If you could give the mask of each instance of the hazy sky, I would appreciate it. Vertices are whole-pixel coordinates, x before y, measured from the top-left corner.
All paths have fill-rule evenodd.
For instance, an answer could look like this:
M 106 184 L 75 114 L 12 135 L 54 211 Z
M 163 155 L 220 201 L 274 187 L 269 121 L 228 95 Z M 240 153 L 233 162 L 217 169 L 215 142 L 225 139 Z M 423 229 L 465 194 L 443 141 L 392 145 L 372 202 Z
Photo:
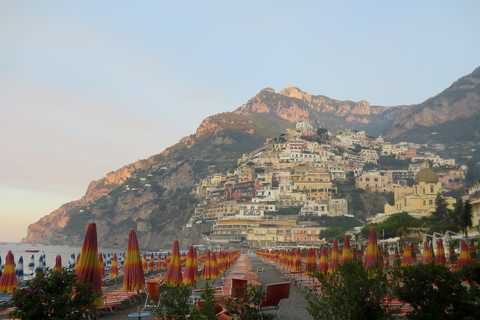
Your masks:
M 393 105 L 418 103 L 440 92 L 460 77 L 470 73 L 480 65 L 480 1 L 418 1 L 410 3 L 389 1 L 278 1 L 1 1 L 0 9 L 0 241 L 17 241 L 26 236 L 27 226 L 67 202 L 82 197 L 89 183 L 125 165 L 158 153 L 195 131 L 204 118 L 216 113 L 234 110 L 265 87 L 271 87 L 278 91 L 293 84 L 307 93 L 357 101 L 363 99 L 374 105 Z

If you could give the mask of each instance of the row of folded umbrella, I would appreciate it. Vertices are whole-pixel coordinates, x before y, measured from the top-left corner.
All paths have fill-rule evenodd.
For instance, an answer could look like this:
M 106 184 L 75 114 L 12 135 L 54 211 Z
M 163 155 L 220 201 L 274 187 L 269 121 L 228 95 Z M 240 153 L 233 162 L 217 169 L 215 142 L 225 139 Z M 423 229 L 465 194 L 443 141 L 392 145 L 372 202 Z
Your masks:
M 326 245 L 322 247 L 319 259 L 319 263 L 317 267 L 317 252 L 314 248 L 309 248 L 305 256 L 305 250 L 298 248 L 295 250 L 257 250 L 255 253 L 265 259 L 277 262 L 280 266 L 288 269 L 293 272 L 300 272 L 304 270 L 301 258 L 306 256 L 305 270 L 307 274 L 313 274 L 317 269 L 325 273 L 330 269 L 336 269 L 339 263 L 342 264 L 346 261 L 352 261 L 363 264 L 365 268 L 375 265 L 376 263 L 383 264 L 389 257 L 387 248 L 378 245 L 376 235 L 372 227 L 369 234 L 369 240 L 365 251 L 361 250 L 359 252 L 351 247 L 348 236 L 345 236 L 341 257 L 340 258 L 337 240 L 333 241 L 332 248 L 330 255 L 327 251 Z M 464 240 L 462 240 L 460 256 L 457 258 L 455 251 L 451 247 L 448 262 L 446 259 L 442 240 L 439 239 L 436 256 L 425 241 L 423 245 L 423 251 L 420 263 L 427 264 L 435 261 L 440 264 L 455 264 L 458 270 L 472 261 L 479 262 L 476 253 L 476 248 L 472 246 L 469 250 Z M 401 246 L 402 258 L 396 246 L 393 262 L 393 267 L 398 268 L 402 266 L 412 265 L 414 263 L 415 255 L 418 249 L 412 250 L 407 242 L 404 248 Z

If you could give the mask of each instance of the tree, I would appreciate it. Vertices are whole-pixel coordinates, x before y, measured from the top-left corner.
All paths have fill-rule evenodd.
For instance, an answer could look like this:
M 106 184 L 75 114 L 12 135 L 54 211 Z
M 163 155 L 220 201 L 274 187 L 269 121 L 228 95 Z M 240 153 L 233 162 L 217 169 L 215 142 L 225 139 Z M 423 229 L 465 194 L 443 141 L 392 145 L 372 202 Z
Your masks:
M 347 261 L 343 265 L 339 265 L 336 269 L 328 273 L 316 272 L 313 276 L 319 280 L 321 289 L 321 297 L 307 296 L 308 304 L 307 310 L 315 320 L 336 320 L 347 319 L 351 320 L 370 319 L 389 319 L 397 311 L 386 307 L 385 305 L 389 298 L 385 299 L 389 294 L 391 287 L 387 275 L 390 271 L 386 267 L 379 265 L 365 269 L 362 264 Z
M 473 215 L 472 206 L 470 202 L 468 200 L 464 202 L 460 199 L 455 206 L 454 214 L 457 220 L 460 229 L 465 235 L 465 240 L 468 246 L 469 243 L 468 238 L 468 231 L 473 225 Z
M 432 214 L 437 220 L 445 222 L 448 218 L 451 212 L 452 211 L 448 209 L 448 203 L 445 199 L 440 192 L 438 192 L 435 201 L 435 206 L 436 206 L 435 210 Z

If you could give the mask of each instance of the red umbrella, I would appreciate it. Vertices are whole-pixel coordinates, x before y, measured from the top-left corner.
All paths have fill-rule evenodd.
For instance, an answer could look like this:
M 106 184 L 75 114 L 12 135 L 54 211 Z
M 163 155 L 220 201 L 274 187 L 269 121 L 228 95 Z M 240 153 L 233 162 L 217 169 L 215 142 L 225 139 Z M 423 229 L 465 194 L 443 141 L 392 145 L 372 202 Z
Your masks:
M 162 270 L 162 260 L 160 252 L 158 255 L 157 266 L 156 264 L 156 269 L 161 270 Z
M 457 264 L 457 269 L 460 269 L 469 263 L 471 260 L 470 254 L 466 244 L 465 240 L 462 240 L 461 245 L 461 250 L 459 258 Z
M 117 255 L 118 254 L 114 253 L 110 270 L 109 276 L 115 278 L 119 277 L 118 276 L 118 260 Z
M 406 243 L 405 246 L 403 255 L 402 260 L 402 267 L 404 266 L 408 266 L 413 264 L 413 259 L 411 254 L 411 250 L 408 243 Z
M 298 272 L 303 270 L 301 259 L 301 255 L 300 248 L 297 248 L 296 254 L 294 260 L 294 265 L 293 270 L 294 272 Z
M 100 267 L 98 256 L 97 232 L 95 223 L 90 223 L 88 226 L 82 249 L 76 270 L 76 272 L 79 277 L 81 282 L 93 284 L 94 291 L 100 293 L 100 296 L 94 301 L 94 306 L 99 307 L 104 305 L 102 294 Z
M 187 256 L 186 266 L 183 279 L 183 284 L 192 286 L 195 285 L 195 273 L 196 269 L 194 263 L 194 251 L 193 246 L 190 246 L 189 249 Z
M 101 279 L 105 279 L 105 268 L 104 264 L 103 255 L 102 253 L 99 253 L 99 265 L 100 269 Z
M 316 270 L 316 261 L 315 250 L 312 248 L 311 247 L 308 251 L 307 258 L 306 269 L 305 273 L 309 275 L 313 275 Z
M 174 241 L 174 242 L 171 259 L 165 278 L 165 283 L 166 281 L 167 285 L 174 286 L 180 286 L 182 283 L 182 277 L 181 268 L 180 255 L 179 244 L 177 240 Z
M 135 231 L 133 229 L 130 230 L 126 257 L 123 269 L 124 274 L 123 291 L 137 291 L 138 314 L 140 314 L 140 297 L 139 291 L 145 288 L 145 280 L 144 275 L 138 243 Z
M 149 263 L 148 270 L 153 270 L 155 269 L 154 256 L 153 252 L 152 251 Z
M 62 268 L 62 261 L 61 256 L 59 253 L 56 257 L 56 261 L 54 269 L 54 271 L 60 271 Z
M 423 250 L 422 255 L 421 263 L 423 264 L 427 264 L 435 260 L 433 258 L 431 252 L 428 246 L 427 242 L 424 242 Z
M 334 240 L 332 246 L 332 251 L 330 259 L 330 265 L 332 270 L 334 270 L 337 268 L 339 260 L 337 240 Z
M 324 245 L 322 248 L 320 260 L 319 266 L 319 270 L 324 273 L 326 273 L 328 270 L 329 269 L 328 260 L 326 248 Z
M 367 250 L 365 259 L 364 263 L 364 267 L 367 268 L 375 265 L 375 263 L 380 263 L 380 260 L 378 247 L 376 234 L 373 228 L 370 228 L 368 245 L 367 246 Z
M 143 272 L 147 272 L 148 270 L 147 257 L 145 252 L 143 255 L 142 266 L 142 268 Z
M 439 243 L 437 249 L 436 261 L 439 265 L 440 264 L 446 265 L 446 261 L 444 248 L 442 239 L 439 239 Z
M 352 261 L 352 255 L 351 248 L 348 236 L 345 236 L 344 240 L 344 244 L 343 249 L 341 263 L 343 265 L 345 261 Z
M 211 265 L 213 271 L 212 272 L 212 273 L 214 277 L 213 279 L 217 279 L 220 275 L 218 267 L 217 258 L 215 253 L 211 253 L 210 257 L 211 257 L 212 260 Z
M 0 281 L 0 291 L 7 293 L 11 293 L 18 289 L 19 287 L 15 268 L 14 257 L 10 250 L 7 255 L 2 275 Z

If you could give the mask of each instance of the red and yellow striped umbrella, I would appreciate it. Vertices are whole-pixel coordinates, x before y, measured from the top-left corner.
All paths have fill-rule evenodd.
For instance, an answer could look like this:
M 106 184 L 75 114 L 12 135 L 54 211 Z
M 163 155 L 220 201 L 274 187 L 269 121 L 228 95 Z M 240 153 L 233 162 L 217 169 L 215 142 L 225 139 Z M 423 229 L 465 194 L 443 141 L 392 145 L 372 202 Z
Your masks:
M 220 275 L 219 271 L 218 266 L 216 255 L 215 253 L 211 253 L 210 257 L 211 257 L 212 260 L 211 265 L 212 269 L 212 273 L 214 277 L 213 279 L 216 279 L 221 276 Z
M 156 264 L 156 269 L 161 270 L 162 270 L 162 258 L 160 252 L 158 255 L 157 266 Z
M 315 251 L 313 248 L 309 248 L 307 256 L 306 269 L 305 273 L 308 275 L 313 275 L 316 270 L 316 260 Z
M 142 268 L 143 272 L 147 272 L 148 270 L 148 266 L 146 253 L 143 254 L 142 264 Z
M 150 258 L 148 269 L 149 270 L 154 270 L 155 268 L 155 266 L 154 255 L 152 251 Z
M 326 247 L 324 245 L 322 248 L 320 260 L 319 266 L 319 270 L 324 273 L 325 273 L 328 271 L 329 267 L 327 253 Z
M 365 269 L 375 265 L 376 263 L 380 263 L 380 260 L 378 247 L 376 234 L 374 229 L 370 227 L 369 238 L 364 265 Z
M 186 285 L 194 286 L 196 282 L 195 279 L 195 275 L 196 269 L 194 263 L 194 251 L 193 246 L 190 246 L 189 249 L 187 256 L 186 266 L 183 279 L 183 284 Z
M 199 279 L 198 272 L 198 262 L 196 248 L 193 248 L 193 249 L 194 269 L 195 270 L 194 274 L 194 278 L 195 282 L 198 282 L 198 277 Z
M 62 261 L 61 256 L 59 253 L 56 257 L 56 261 L 54 269 L 54 271 L 60 271 L 62 268 Z
M 104 305 L 102 294 L 100 267 L 98 256 L 97 232 L 95 223 L 90 223 L 88 226 L 82 249 L 76 270 L 76 272 L 79 277 L 81 282 L 86 283 L 92 283 L 94 291 L 100 293 L 100 296 L 94 301 L 94 306 L 99 307 Z
M 212 261 L 210 257 L 211 253 L 210 250 L 207 250 L 206 256 L 204 260 L 204 263 L 202 273 L 202 277 L 205 281 L 216 279 L 212 277 L 212 270 L 211 263 Z
M 170 263 L 165 277 L 165 281 L 167 285 L 172 286 L 180 286 L 182 283 L 182 273 L 180 255 L 179 244 L 178 240 L 175 240 L 173 246 L 172 254 Z
M 330 259 L 330 266 L 332 270 L 335 270 L 337 267 L 339 262 L 339 258 L 338 249 L 337 240 L 334 240 L 332 246 L 332 251 Z
M 127 253 L 123 269 L 124 273 L 123 291 L 132 291 L 136 290 L 138 291 L 144 289 L 145 285 L 145 281 L 140 252 L 136 235 L 135 231 L 132 229 L 129 234 Z
M 8 251 L 2 275 L 0 281 L 0 291 L 7 293 L 11 293 L 19 288 L 15 267 L 14 257 L 12 252 Z
M 109 275 L 109 276 L 113 278 L 117 278 L 118 276 L 118 260 L 117 255 L 118 254 L 114 253 L 110 270 Z
M 470 254 L 467 246 L 465 240 L 462 240 L 461 245 L 461 250 L 459 258 L 457 264 L 457 269 L 460 269 L 469 263 L 471 260 Z
M 348 236 L 345 236 L 344 240 L 344 244 L 342 252 L 342 256 L 341 263 L 343 265 L 345 261 L 352 261 L 352 253 L 350 244 Z
M 413 265 L 413 259 L 411 254 L 411 250 L 408 243 L 406 243 L 405 246 L 403 255 L 402 259 L 402 263 L 401 265 L 402 267 L 405 266 Z
M 294 272 L 298 272 L 303 270 L 301 258 L 301 253 L 300 248 L 297 248 L 296 254 L 295 254 L 293 270 Z
M 427 242 L 424 242 L 422 256 L 421 262 L 422 264 L 426 264 L 430 263 L 434 260 L 432 256 L 431 252 L 428 246 Z
M 446 263 L 446 260 L 444 248 L 442 239 L 439 239 L 439 243 L 437 248 L 436 261 L 439 264 L 443 264 L 445 267 Z
M 101 279 L 105 279 L 105 268 L 104 264 L 103 255 L 102 253 L 99 253 L 99 265 L 100 269 Z

